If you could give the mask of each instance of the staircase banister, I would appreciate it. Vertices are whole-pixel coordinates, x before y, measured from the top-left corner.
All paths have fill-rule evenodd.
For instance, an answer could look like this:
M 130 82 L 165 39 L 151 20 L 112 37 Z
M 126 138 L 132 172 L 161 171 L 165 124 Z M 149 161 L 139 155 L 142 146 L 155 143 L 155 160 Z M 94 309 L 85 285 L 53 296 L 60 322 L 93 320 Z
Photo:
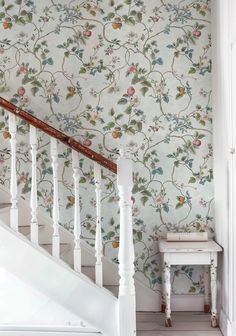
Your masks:
M 12 113 L 21 119 L 52 137 L 55 138 L 69 147 L 101 165 L 116 174 L 117 174 L 117 165 L 113 162 L 102 155 L 83 145 L 77 141 L 73 138 L 56 129 L 45 122 L 23 110 L 0 96 L 0 107 Z

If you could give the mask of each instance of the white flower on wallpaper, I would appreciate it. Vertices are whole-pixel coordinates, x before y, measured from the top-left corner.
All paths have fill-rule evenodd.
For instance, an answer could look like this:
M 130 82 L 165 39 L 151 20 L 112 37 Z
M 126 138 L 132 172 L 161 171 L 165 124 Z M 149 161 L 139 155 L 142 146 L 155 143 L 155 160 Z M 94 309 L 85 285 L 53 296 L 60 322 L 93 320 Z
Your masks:
M 213 232 L 212 225 L 213 218 L 212 153 L 211 65 L 210 4 L 208 0 L 120 0 L 66 1 L 0 0 L 0 90 L 2 96 L 77 139 L 84 144 L 115 161 L 120 146 L 126 144 L 131 152 L 134 163 L 133 213 L 137 276 L 153 289 L 159 291 L 161 282 L 157 245 L 157 240 L 168 231 L 206 231 Z M 103 174 L 103 234 L 105 255 L 116 261 L 119 244 L 119 230 L 116 182 L 116 177 L 104 169 Z M 81 174 L 81 196 L 83 237 L 93 246 L 95 231 L 95 196 L 92 163 L 81 156 L 80 162 Z M 61 145 L 60 150 L 60 184 L 61 224 L 69 229 L 73 229 L 73 213 L 74 197 L 71 176 L 71 152 Z M 49 139 L 39 133 L 38 169 L 39 205 L 50 214 L 52 206 L 52 172 L 48 148 Z M 27 135 L 28 131 L 27 125 L 19 121 L 18 130 L 19 135 L 17 167 L 19 187 L 23 197 L 28 198 L 31 185 Z M 202 292 L 202 275 L 197 269 L 190 266 L 175 269 L 173 274 L 174 292 Z M 0 124 L 2 135 L 0 158 L 1 183 L 8 186 L 10 166 L 9 137 L 6 115 L 2 113 Z

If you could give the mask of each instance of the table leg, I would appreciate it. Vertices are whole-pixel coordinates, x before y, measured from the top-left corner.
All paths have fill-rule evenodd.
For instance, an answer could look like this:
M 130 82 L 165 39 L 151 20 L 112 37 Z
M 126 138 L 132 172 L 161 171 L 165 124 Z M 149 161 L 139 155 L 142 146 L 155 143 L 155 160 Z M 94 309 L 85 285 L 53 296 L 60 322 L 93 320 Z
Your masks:
M 217 310 L 216 306 L 217 290 L 217 256 L 216 254 L 212 254 L 210 270 L 211 280 L 211 300 L 212 304 L 211 313 L 211 324 L 213 328 L 218 327 Z
M 162 271 L 162 295 L 161 310 L 162 313 L 165 313 L 166 308 L 165 293 L 165 289 L 164 274 L 164 258 L 162 253 L 161 255 Z
M 164 286 L 165 302 L 166 306 L 165 313 L 166 317 L 165 324 L 166 327 L 172 327 L 171 318 L 171 310 L 170 305 L 171 289 L 170 272 L 170 268 L 171 268 L 170 264 L 166 258 L 164 258 L 164 265 L 163 269 L 164 277 Z
M 206 265 L 204 267 L 204 311 L 205 313 L 209 313 L 210 311 L 210 280 L 209 267 L 210 266 Z

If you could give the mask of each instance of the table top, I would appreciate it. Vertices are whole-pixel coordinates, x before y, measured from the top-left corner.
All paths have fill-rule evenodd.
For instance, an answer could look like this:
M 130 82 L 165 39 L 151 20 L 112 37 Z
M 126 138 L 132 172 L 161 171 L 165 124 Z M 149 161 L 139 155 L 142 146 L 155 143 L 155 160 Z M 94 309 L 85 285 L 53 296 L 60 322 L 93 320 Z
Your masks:
M 224 249 L 213 240 L 210 240 L 206 242 L 179 242 L 181 241 L 175 242 L 167 242 L 166 239 L 162 239 L 158 241 L 158 243 L 160 252 L 176 253 L 189 252 L 193 252 L 197 253 L 202 252 L 220 252 Z

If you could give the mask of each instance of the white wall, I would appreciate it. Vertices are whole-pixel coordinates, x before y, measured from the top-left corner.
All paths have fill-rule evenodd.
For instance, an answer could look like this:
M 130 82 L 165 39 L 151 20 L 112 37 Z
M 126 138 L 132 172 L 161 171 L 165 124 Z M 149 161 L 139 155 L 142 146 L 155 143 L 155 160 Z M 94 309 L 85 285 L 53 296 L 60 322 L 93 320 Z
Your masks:
M 219 289 L 220 322 L 221 328 L 225 336 L 232 336 L 236 335 L 236 329 L 234 329 L 234 322 L 236 319 L 235 311 L 236 301 L 236 293 L 234 289 L 234 283 L 236 279 L 234 275 L 235 268 L 234 247 L 236 240 L 234 225 L 234 216 L 233 216 L 235 204 L 234 200 L 236 191 L 234 172 L 236 172 L 235 155 L 231 153 L 235 145 L 233 136 L 236 125 L 233 115 L 236 98 L 236 86 L 232 80 L 232 64 L 236 62 L 236 57 L 232 57 L 232 41 L 236 36 L 236 4 L 235 0 L 213 0 L 212 5 L 213 69 L 213 130 L 214 134 L 213 139 L 214 152 L 215 200 L 215 221 L 216 237 L 218 241 L 224 248 L 224 252 L 220 262 L 219 269 L 220 291 Z

